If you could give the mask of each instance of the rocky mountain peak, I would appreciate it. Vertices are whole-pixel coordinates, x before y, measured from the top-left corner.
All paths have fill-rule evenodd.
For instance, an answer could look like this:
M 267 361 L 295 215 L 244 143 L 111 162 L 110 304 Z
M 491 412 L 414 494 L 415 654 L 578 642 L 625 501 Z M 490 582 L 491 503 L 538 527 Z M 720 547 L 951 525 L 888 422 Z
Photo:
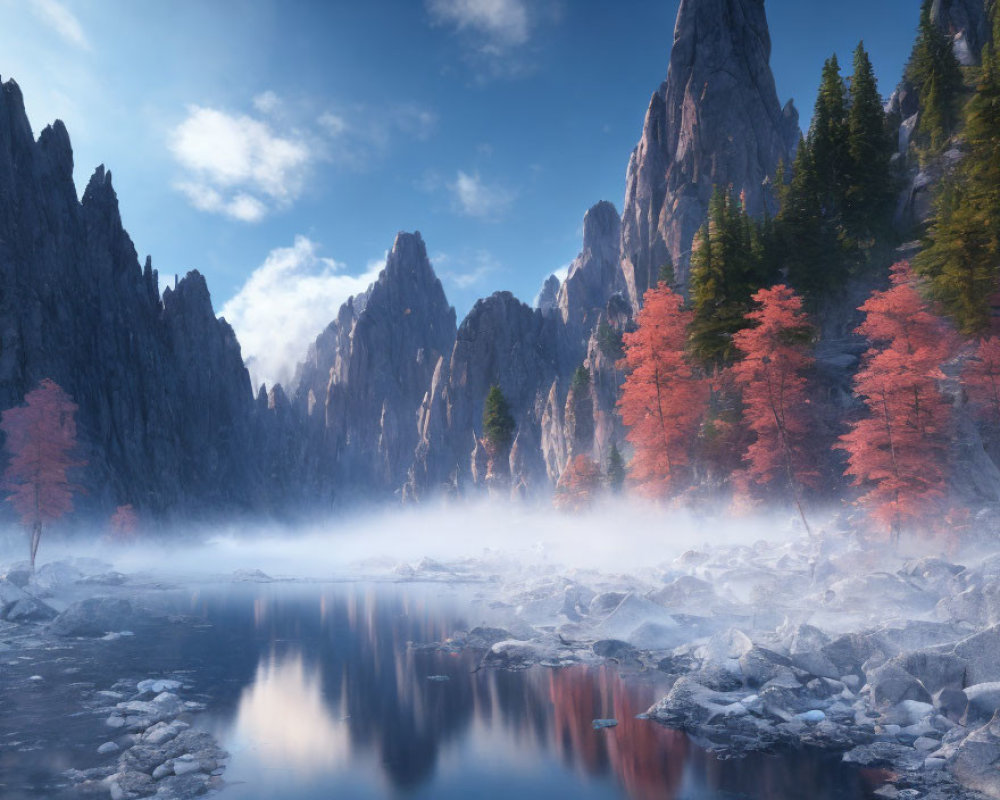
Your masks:
M 210 293 L 204 276 L 198 270 L 191 270 L 173 288 L 168 287 L 164 290 L 163 297 L 164 310 L 167 316 L 194 316 L 201 319 L 206 319 L 214 316 Z
M 754 215 L 773 205 L 764 180 L 773 175 L 779 160 L 788 160 L 798 136 L 798 118 L 793 105 L 780 106 L 769 62 L 771 46 L 763 0 L 682 0 L 678 13 L 667 78 L 651 99 L 640 140 L 631 157 L 628 169 L 621 244 L 622 271 L 630 302 L 637 308 L 646 289 L 655 282 L 660 267 L 670 258 L 680 282 L 686 282 L 691 241 L 704 220 L 714 186 L 729 187 L 736 193 L 745 192 L 749 211 Z

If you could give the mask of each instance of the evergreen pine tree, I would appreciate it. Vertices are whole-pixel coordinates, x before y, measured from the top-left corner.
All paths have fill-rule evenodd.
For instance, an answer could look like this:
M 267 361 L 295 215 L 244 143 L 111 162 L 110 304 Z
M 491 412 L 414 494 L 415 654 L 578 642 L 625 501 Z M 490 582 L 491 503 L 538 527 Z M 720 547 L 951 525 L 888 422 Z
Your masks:
M 850 161 L 847 104 L 848 100 L 847 89 L 841 75 L 837 58 L 834 54 L 824 64 L 820 85 L 808 139 L 815 174 L 825 217 L 831 218 L 840 212 L 845 191 Z
M 962 89 L 962 76 L 960 67 L 953 51 L 950 37 L 933 23 L 931 13 L 933 0 L 923 0 L 921 10 L 917 41 L 906 70 L 906 76 L 916 89 L 919 97 L 919 112 L 915 140 L 919 147 L 934 152 L 941 149 L 954 131 L 959 121 L 959 96 Z
M 488 449 L 492 450 L 491 455 L 504 455 L 512 443 L 515 427 L 515 422 L 510 412 L 508 403 L 499 386 L 493 385 L 490 389 L 485 402 L 483 417 L 483 433 Z
M 751 294 L 771 280 L 774 263 L 764 259 L 772 250 L 765 242 L 764 228 L 751 220 L 738 200 L 731 193 L 717 188 L 710 203 L 708 221 L 696 236 L 691 256 L 690 294 L 694 317 L 689 330 L 689 343 L 692 354 L 700 363 L 709 368 L 729 364 L 734 354 L 731 336 L 746 325 L 745 314 L 749 310 Z
M 885 115 L 871 61 L 861 42 L 854 53 L 854 70 L 849 84 L 850 106 L 848 114 L 848 147 L 849 163 L 848 182 L 844 206 L 846 227 L 853 242 L 863 249 L 870 249 L 877 237 L 886 235 L 890 226 L 895 191 L 890 164 L 893 148 L 887 129 Z
M 606 478 L 609 489 L 614 493 L 620 493 L 623 488 L 626 476 L 624 460 L 618 448 L 617 443 L 614 443 L 609 454 L 606 469 Z
M 965 109 L 965 155 L 951 179 L 939 194 L 925 249 L 917 257 L 916 270 L 929 279 L 932 294 L 953 318 L 960 331 L 967 334 L 984 333 L 990 324 L 992 313 L 991 306 L 1000 287 L 1000 157 L 1000 69 L 997 42 L 1000 37 L 1000 5 L 994 5 L 992 12 L 995 32 L 994 42 L 984 49 L 981 69 L 974 94 Z

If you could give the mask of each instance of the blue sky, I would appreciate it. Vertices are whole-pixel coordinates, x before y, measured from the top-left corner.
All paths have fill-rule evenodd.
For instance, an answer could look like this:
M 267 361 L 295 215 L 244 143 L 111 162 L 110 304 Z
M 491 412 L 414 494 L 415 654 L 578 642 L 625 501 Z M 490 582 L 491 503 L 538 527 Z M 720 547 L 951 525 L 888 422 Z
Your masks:
M 581 217 L 591 204 L 608 198 L 621 210 L 625 169 L 651 94 L 666 75 L 677 0 L 407 0 L 352 2 L 41 0 L 0 0 L 0 76 L 21 84 L 35 135 L 55 117 L 65 120 L 73 143 L 79 192 L 99 162 L 112 169 L 125 223 L 142 258 L 151 253 L 163 285 L 194 267 L 206 274 L 215 305 L 235 326 L 256 379 L 281 380 L 345 298 L 368 285 L 398 230 L 420 230 L 460 320 L 478 297 L 506 288 L 530 303 L 545 276 L 567 264 L 579 250 Z M 919 0 L 768 0 L 773 66 L 781 102 L 793 96 L 807 125 L 823 60 L 834 51 L 846 65 L 859 38 L 869 47 L 884 95 L 895 86 L 913 39 Z

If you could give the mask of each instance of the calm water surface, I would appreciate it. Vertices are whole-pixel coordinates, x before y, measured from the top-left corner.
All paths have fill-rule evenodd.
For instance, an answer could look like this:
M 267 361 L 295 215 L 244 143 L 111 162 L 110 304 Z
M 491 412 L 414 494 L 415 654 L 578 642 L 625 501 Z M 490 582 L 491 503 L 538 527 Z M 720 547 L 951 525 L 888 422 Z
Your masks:
M 722 760 L 698 748 L 683 734 L 635 717 L 666 692 L 661 676 L 621 676 L 614 667 L 533 668 L 522 672 L 477 671 L 474 654 L 452 655 L 411 648 L 408 643 L 436 641 L 483 621 L 468 617 L 462 590 L 443 586 L 265 584 L 202 588 L 179 595 L 178 610 L 207 618 L 212 625 L 180 625 L 93 647 L 93 659 L 78 677 L 104 689 L 120 676 L 151 676 L 186 669 L 196 694 L 210 703 L 210 710 L 193 721 L 213 731 L 231 753 L 222 800 L 369 798 L 579 798 L 583 800 L 669 798 L 692 800 L 739 798 L 846 800 L 868 797 L 879 777 L 843 767 L 837 759 L 807 752 Z M 99 739 L 52 749 L 44 763 L 10 757 L 5 767 L 44 773 L 44 766 L 84 766 Z M 41 687 L 35 700 L 21 708 L 21 728 L 59 714 Z M 59 664 L 58 654 L 23 669 L 43 673 Z M 595 732 L 592 720 L 613 717 L 618 727 Z M 107 731 L 80 728 L 75 737 L 107 737 Z M 48 796 L 40 789 L 10 796 Z M 80 726 L 101 724 L 83 717 Z

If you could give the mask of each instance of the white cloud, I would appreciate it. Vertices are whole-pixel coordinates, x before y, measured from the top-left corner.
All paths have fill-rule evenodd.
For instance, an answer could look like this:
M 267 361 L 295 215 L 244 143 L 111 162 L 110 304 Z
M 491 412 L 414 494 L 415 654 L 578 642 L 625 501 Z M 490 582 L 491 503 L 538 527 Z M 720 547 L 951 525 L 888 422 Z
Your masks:
M 540 48 L 533 39 L 537 28 L 545 22 L 558 22 L 562 15 L 562 0 L 452 0 L 424 0 L 431 25 L 452 29 L 458 38 L 464 59 L 474 82 L 481 83 L 498 78 L 520 78 L 534 72 Z
M 433 111 L 413 103 L 403 103 L 392 107 L 373 109 L 363 106 L 355 106 L 349 109 L 327 110 L 318 117 L 316 122 L 328 141 L 325 148 L 326 156 L 333 163 L 362 171 L 371 167 L 373 162 L 381 158 L 393 147 L 407 141 L 425 141 L 432 135 L 437 125 L 438 117 Z
M 342 116 L 329 112 L 324 112 L 317 120 L 324 130 L 331 136 L 336 137 L 348 130 L 348 125 Z
M 235 115 L 213 108 L 190 106 L 186 119 L 170 133 L 169 147 L 174 157 L 187 174 L 176 185 L 198 209 L 223 214 L 246 222 L 257 222 L 274 207 L 286 207 L 297 197 L 302 188 L 311 153 L 305 138 L 294 133 L 277 134 L 268 124 L 245 115 Z
M 455 181 L 448 185 L 454 199 L 456 208 L 461 214 L 482 219 L 495 220 L 507 210 L 514 198 L 514 193 L 507 189 L 499 186 L 488 186 L 483 182 L 478 173 L 469 174 L 459 170 Z
M 484 250 L 475 250 L 456 257 L 443 253 L 436 254 L 432 260 L 436 271 L 444 281 L 460 290 L 469 289 L 479 284 L 490 274 L 500 269 L 501 265 L 491 252 Z
M 484 36 L 486 46 L 502 48 L 524 44 L 529 39 L 529 19 L 527 9 L 523 0 L 428 0 L 427 5 L 432 21 L 436 24 L 453 26 L 460 31 L 469 31 Z
M 335 317 L 341 305 L 350 297 L 366 290 L 384 266 L 384 260 L 369 262 L 364 272 L 358 275 L 345 274 L 343 264 L 317 254 L 318 245 L 305 237 L 297 235 L 292 246 L 272 250 L 263 263 L 250 276 L 237 294 L 224 304 L 220 313 L 233 327 L 243 349 L 243 354 L 254 385 L 279 383 L 287 384 L 293 375 L 295 367 L 305 356 L 309 345 Z
M 253 104 L 255 109 L 263 114 L 269 115 L 278 111 L 282 105 L 282 101 L 275 92 L 268 90 L 256 95 L 253 99 Z
M 81 24 L 75 15 L 61 3 L 56 0 L 33 0 L 31 6 L 35 14 L 47 25 L 66 41 L 85 50 L 91 50 L 90 43 Z

